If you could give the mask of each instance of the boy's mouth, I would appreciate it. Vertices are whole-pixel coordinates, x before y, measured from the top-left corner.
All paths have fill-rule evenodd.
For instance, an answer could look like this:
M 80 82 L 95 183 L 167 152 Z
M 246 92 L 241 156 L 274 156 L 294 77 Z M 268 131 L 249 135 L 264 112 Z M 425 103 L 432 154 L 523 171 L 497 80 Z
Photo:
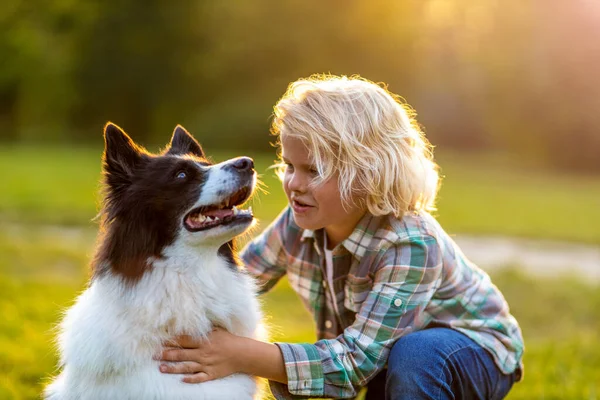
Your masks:
M 308 209 L 313 207 L 313 206 L 302 202 L 295 199 L 293 199 L 291 204 L 293 209 L 298 212 L 299 211 L 305 211 Z
M 311 205 L 302 201 L 295 197 L 292 197 L 291 200 L 296 203 L 303 206 L 311 206 Z

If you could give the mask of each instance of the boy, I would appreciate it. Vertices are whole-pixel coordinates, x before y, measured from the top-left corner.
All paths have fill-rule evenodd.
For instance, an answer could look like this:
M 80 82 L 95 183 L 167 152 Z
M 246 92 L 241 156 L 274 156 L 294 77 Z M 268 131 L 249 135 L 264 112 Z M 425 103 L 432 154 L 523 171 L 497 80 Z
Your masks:
M 183 336 L 176 340 L 184 349 L 166 349 L 162 359 L 183 362 L 164 367 L 164 372 L 189 374 L 183 379 L 193 384 L 239 372 L 268 378 L 276 398 L 313 397 L 354 398 L 362 386 L 368 386 L 366 400 L 382 399 L 503 398 L 522 374 L 523 339 L 519 327 L 500 291 L 492 284 L 487 274 L 471 263 L 431 215 L 438 188 L 437 166 L 433 161 L 431 147 L 406 106 L 387 90 L 360 77 L 315 76 L 292 83 L 275 108 L 273 129 L 281 148 L 283 188 L 290 203 L 277 219 L 243 250 L 242 257 L 248 271 L 257 277 L 265 293 L 286 273 L 291 285 L 314 316 L 320 340 L 313 344 L 266 343 L 238 337 L 221 330 L 215 330 L 208 341 L 200 342 Z

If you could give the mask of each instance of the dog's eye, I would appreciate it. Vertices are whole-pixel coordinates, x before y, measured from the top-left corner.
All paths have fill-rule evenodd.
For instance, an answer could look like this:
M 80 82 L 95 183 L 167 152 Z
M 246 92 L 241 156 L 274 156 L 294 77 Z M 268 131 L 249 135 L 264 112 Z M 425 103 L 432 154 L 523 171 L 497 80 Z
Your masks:
M 179 180 L 182 180 L 187 178 L 187 176 L 186 172 L 182 171 L 181 171 L 176 174 L 176 178 Z

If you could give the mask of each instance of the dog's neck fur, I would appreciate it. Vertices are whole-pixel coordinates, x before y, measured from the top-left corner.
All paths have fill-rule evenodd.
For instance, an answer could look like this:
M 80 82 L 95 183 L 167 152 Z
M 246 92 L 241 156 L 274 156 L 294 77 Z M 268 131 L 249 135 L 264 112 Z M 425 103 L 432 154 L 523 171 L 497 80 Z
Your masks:
M 129 312 L 139 314 L 134 320 L 152 330 L 156 329 L 171 334 L 182 334 L 205 335 L 216 325 L 239 334 L 246 334 L 252 326 L 245 326 L 248 321 L 240 321 L 239 316 L 244 314 L 238 301 L 232 301 L 238 297 L 237 292 L 245 293 L 248 289 L 240 286 L 245 280 L 234 279 L 231 275 L 244 273 L 231 265 L 229 261 L 220 255 L 216 246 L 202 246 L 192 247 L 178 239 L 174 244 L 164 249 L 160 258 L 151 257 L 144 261 L 148 267 L 141 278 L 133 284 L 118 274 L 111 272 L 94 278 L 93 285 L 97 284 L 99 290 L 108 290 L 107 297 L 114 299 L 111 303 L 122 312 Z M 105 260 L 102 269 L 113 271 L 114 267 Z M 197 332 L 183 332 L 191 326 L 196 327 Z M 152 315 L 151 320 L 142 321 L 144 315 Z M 162 310 L 158 319 L 155 314 L 156 310 Z

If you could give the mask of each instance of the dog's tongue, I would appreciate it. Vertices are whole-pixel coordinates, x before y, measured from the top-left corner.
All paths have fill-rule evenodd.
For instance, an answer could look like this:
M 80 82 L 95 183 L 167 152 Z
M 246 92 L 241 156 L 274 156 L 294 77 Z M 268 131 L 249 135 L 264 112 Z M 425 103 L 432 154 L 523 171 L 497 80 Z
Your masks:
M 215 209 L 211 210 L 205 211 L 202 214 L 206 216 L 218 217 L 218 218 L 222 219 L 228 216 L 234 215 L 233 214 L 233 210 L 231 209 Z

